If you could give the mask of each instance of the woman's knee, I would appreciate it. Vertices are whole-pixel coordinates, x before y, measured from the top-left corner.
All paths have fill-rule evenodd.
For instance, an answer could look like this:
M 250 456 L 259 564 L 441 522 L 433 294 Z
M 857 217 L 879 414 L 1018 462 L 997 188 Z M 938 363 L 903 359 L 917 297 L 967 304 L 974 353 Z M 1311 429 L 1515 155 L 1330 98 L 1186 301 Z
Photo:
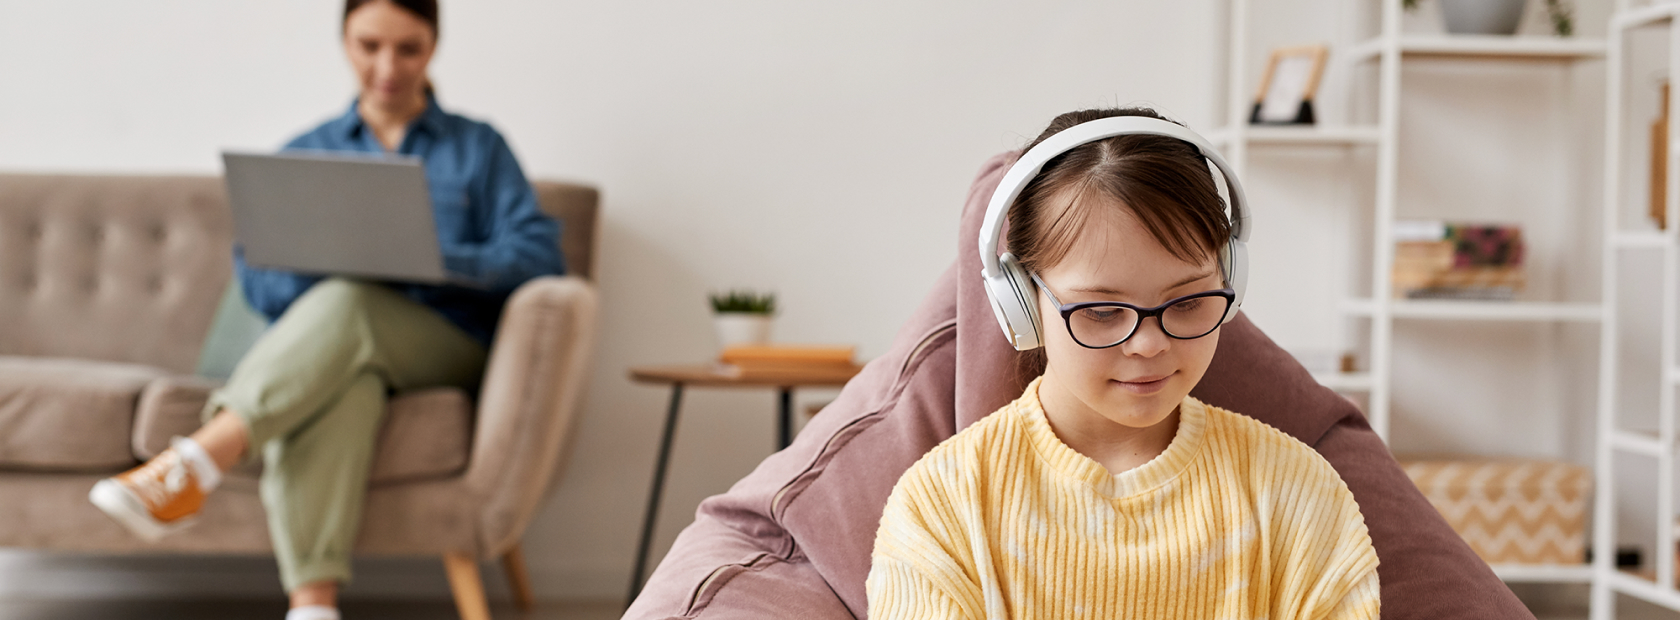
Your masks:
M 318 282 L 296 301 L 288 311 L 306 309 L 325 312 L 334 315 L 354 314 L 366 311 L 376 296 L 383 292 L 381 285 L 339 277 L 333 277 Z

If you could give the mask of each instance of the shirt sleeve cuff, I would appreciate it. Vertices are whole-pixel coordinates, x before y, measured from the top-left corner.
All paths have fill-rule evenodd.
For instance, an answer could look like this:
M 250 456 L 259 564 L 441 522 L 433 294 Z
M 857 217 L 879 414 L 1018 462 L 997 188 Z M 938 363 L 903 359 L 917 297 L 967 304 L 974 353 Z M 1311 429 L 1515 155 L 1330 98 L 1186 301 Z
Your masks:
M 477 281 L 481 279 L 479 254 L 470 248 L 458 246 L 445 246 L 441 249 L 446 271 L 454 275 L 470 280 Z

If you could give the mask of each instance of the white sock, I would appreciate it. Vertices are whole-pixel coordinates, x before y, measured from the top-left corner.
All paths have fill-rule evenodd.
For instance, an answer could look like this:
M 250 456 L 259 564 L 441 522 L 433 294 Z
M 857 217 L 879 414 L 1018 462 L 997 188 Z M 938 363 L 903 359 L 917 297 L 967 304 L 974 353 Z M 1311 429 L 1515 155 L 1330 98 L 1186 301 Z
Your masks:
M 218 487 L 222 477 L 221 470 L 200 444 L 191 438 L 175 437 L 171 441 L 171 446 L 185 461 L 192 470 L 202 491 L 208 493 Z
M 340 614 L 335 607 L 320 605 L 309 605 L 290 609 L 285 620 L 340 620 Z

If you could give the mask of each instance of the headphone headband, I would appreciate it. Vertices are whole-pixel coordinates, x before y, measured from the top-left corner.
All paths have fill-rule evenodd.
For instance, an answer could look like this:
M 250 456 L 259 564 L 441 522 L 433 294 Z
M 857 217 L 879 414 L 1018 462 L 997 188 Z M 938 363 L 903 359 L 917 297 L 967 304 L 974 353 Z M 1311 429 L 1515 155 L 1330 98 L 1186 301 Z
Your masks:
M 1241 306 L 1246 291 L 1247 269 L 1246 243 L 1250 229 L 1246 197 L 1234 172 L 1219 153 L 1200 135 L 1176 123 L 1145 116 L 1117 116 L 1085 122 L 1052 135 L 1023 154 L 1002 178 L 989 203 L 979 233 L 983 283 L 1001 328 L 1017 350 L 1030 350 L 1042 344 L 1035 287 L 1025 270 L 1011 253 L 999 257 L 998 251 L 1003 227 L 1010 206 L 1051 159 L 1084 144 L 1121 135 L 1154 135 L 1177 139 L 1191 144 L 1218 170 L 1225 181 L 1231 233 L 1220 250 L 1219 262 L 1229 287 L 1235 291 L 1235 298 L 1221 322 L 1232 321 Z
M 999 257 L 997 251 L 1008 209 L 1029 183 L 1039 174 L 1050 159 L 1084 144 L 1121 135 L 1147 134 L 1175 138 L 1192 144 L 1219 169 L 1226 182 L 1229 196 L 1230 219 L 1233 238 L 1246 242 L 1249 234 L 1249 218 L 1245 196 L 1237 177 L 1215 148 L 1196 132 L 1172 122 L 1143 116 L 1119 116 L 1099 119 L 1083 123 L 1054 134 L 1023 154 L 1005 175 L 991 198 L 979 232 L 979 243 L 984 277 L 996 277 L 999 273 Z

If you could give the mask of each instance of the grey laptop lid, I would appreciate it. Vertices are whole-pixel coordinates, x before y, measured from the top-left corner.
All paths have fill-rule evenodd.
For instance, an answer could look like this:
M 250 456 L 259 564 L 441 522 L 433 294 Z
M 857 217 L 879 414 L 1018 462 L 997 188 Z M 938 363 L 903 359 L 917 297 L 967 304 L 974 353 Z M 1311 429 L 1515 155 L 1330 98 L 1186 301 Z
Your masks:
M 428 187 L 420 159 L 316 152 L 273 154 L 224 152 L 225 175 L 236 235 L 249 265 L 313 274 L 441 284 L 450 280 L 443 267 Z

